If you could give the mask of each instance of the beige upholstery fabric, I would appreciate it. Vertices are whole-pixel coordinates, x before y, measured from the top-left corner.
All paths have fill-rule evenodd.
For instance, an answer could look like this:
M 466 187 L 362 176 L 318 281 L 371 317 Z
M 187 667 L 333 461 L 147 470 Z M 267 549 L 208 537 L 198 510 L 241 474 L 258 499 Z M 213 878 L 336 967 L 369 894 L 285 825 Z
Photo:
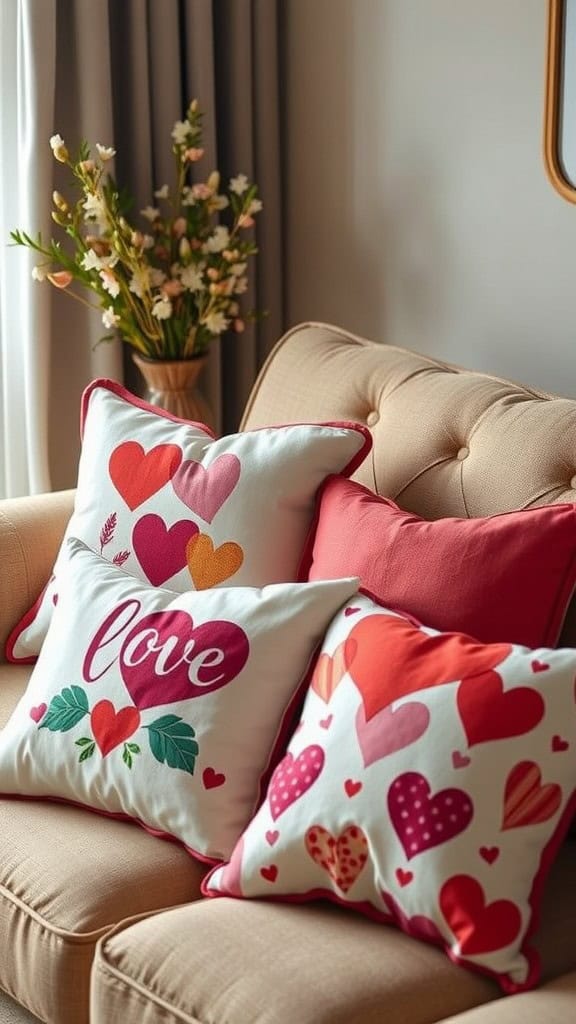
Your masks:
M 89 975 L 96 941 L 107 929 L 124 917 L 198 899 L 200 881 L 206 870 L 174 843 L 153 838 L 135 825 L 109 819 L 81 809 L 49 802 L 0 799 L 0 986 L 42 1019 L 59 1024 L 83 1024 L 88 1021 Z M 0 727 L 4 724 L 25 686 L 32 668 L 0 665 Z
M 156 1024 L 158 1020 L 216 1024 L 380 1024 L 427 1024 L 499 996 L 500 991 L 492 981 L 451 964 L 443 953 L 403 935 L 398 931 L 325 904 L 294 906 L 253 901 L 236 901 L 223 898 L 177 909 L 119 930 L 98 944 L 92 980 L 92 1007 L 94 1024 L 120 1020 L 125 1024 Z M 576 843 L 564 847 L 549 881 L 536 945 L 541 953 L 544 980 L 576 968 Z
M 576 1017 L 576 973 L 570 973 L 536 991 L 493 1003 L 450 1018 L 443 1024 L 574 1024 Z
M 297 906 L 222 899 L 174 910 L 155 918 L 145 920 L 104 940 L 98 947 L 93 972 L 91 1002 L 92 1024 L 106 1024 L 118 1020 L 125 1024 L 171 1024 L 182 1021 L 203 1024 L 378 1024 L 425 1024 L 497 996 L 494 983 L 453 966 L 439 951 L 411 939 L 394 930 L 324 904 Z
M 4 660 L 5 641 L 10 631 L 33 604 L 48 581 L 67 524 L 73 509 L 73 491 L 0 501 L 0 614 L 0 662 Z

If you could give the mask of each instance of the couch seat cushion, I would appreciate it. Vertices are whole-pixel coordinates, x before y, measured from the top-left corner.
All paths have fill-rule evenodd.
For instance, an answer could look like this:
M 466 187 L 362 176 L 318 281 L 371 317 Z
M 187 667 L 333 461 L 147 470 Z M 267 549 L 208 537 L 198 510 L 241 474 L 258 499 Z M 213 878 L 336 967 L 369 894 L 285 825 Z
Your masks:
M 50 1024 L 83 1024 L 88 1021 L 89 974 L 96 942 L 103 933 L 123 918 L 196 899 L 205 869 L 175 844 L 154 838 L 132 824 L 116 821 L 75 807 L 51 802 L 1 799 L 0 804 L 0 987 Z M 30 669 L 0 665 L 0 725 L 5 721 L 25 687 Z
M 523 993 L 511 1000 L 502 1000 L 476 1008 L 448 1019 L 443 1024 L 516 1024 L 520 1021 L 525 1024 L 573 1024 L 575 1016 L 576 994 L 576 971 L 555 980 L 549 984 L 529 993 Z
M 92 1024 L 121 1020 L 123 1024 L 182 1024 L 379 1024 L 429 1024 L 499 997 L 496 982 L 451 963 L 437 948 L 418 942 L 392 928 L 320 902 L 301 906 L 224 898 L 200 902 L 119 928 L 98 943 L 92 975 Z M 569 842 L 562 849 L 547 881 L 540 928 L 534 942 L 540 953 L 545 982 L 576 968 L 576 844 Z
M 120 1021 L 124 1024 L 182 1024 L 379 1024 L 427 1024 L 498 996 L 496 983 L 452 965 L 441 952 L 389 928 L 323 903 L 295 906 L 221 899 L 172 910 L 137 923 L 106 938 L 97 948 L 92 977 L 91 1024 Z

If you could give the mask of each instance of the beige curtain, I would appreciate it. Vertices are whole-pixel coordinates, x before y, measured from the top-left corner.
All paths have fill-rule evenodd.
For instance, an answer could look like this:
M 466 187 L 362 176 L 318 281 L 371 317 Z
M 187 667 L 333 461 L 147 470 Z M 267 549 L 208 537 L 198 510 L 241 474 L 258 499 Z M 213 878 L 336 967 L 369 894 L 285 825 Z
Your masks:
M 136 209 L 150 202 L 153 190 L 172 178 L 173 169 L 169 134 L 174 121 L 182 116 L 190 100 L 196 96 L 204 113 L 206 156 L 202 163 L 203 171 L 217 167 L 225 180 L 241 172 L 258 183 L 265 209 L 258 219 L 257 237 L 260 253 L 250 267 L 247 306 L 267 310 L 267 315 L 240 336 L 225 337 L 214 345 L 202 387 L 214 411 L 220 432 L 236 431 L 248 393 L 263 359 L 282 330 L 281 167 L 280 163 L 277 0 L 113 0 L 109 3 L 112 86 L 117 179 L 137 196 Z M 126 377 L 130 386 L 138 387 L 140 381 L 126 358 Z
M 214 410 L 220 432 L 234 431 L 258 368 L 282 329 L 281 177 L 279 128 L 277 0 L 0 0 L 19 31 L 18 61 L 14 61 L 14 75 L 31 83 L 22 99 L 3 86 L 3 126 L 15 124 L 25 145 L 14 142 L 19 160 L 11 179 L 18 178 L 23 196 L 41 197 L 41 202 L 27 202 L 23 214 L 8 205 L 8 226 L 50 235 L 49 206 L 52 189 L 66 190 L 68 172 L 50 158 L 49 136 L 59 132 L 73 151 L 83 138 L 117 148 L 115 172 L 119 183 L 135 196 L 135 212 L 151 202 L 153 189 L 171 178 L 170 129 L 182 117 L 190 98 L 197 97 L 205 113 L 207 165 L 219 168 L 224 179 L 242 172 L 258 183 L 264 208 L 256 227 L 260 253 L 250 265 L 248 305 L 268 311 L 266 317 L 241 335 L 226 337 L 214 344 L 202 388 Z M 120 343 L 95 345 L 102 334 L 101 318 L 45 284 L 30 281 L 31 257 L 23 250 L 5 249 L 0 260 L 10 258 L 12 276 L 0 277 L 5 283 L 0 305 L 13 313 L 10 328 L 0 340 L 13 346 L 0 362 L 0 445 L 10 458 L 0 459 L 0 490 L 9 494 L 74 486 L 79 450 L 79 406 L 82 390 L 95 375 L 123 379 L 135 390 L 143 385 Z M 23 459 L 7 441 L 7 424 L 35 458 Z M 21 281 L 17 307 L 10 279 Z M 15 46 L 4 33 L 3 46 L 8 54 Z

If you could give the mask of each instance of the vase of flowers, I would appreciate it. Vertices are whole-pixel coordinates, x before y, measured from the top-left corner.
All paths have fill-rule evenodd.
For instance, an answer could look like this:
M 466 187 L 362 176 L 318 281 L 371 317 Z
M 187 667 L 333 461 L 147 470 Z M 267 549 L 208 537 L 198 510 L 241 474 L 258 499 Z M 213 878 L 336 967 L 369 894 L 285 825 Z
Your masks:
M 109 340 L 119 335 L 133 350 L 133 355 L 152 391 L 150 397 L 160 405 L 162 392 L 184 393 L 184 374 L 174 371 L 174 363 L 191 362 L 197 375 L 213 341 L 229 330 L 240 335 L 255 312 L 242 310 L 242 297 L 247 289 L 247 261 L 258 251 L 250 231 L 262 206 L 256 186 L 242 173 L 231 179 L 227 189 L 222 189 L 219 171 L 213 169 L 204 180 L 194 181 L 196 166 L 203 158 L 201 110 L 193 99 L 183 120 L 175 122 L 171 134 L 175 170 L 174 185 L 163 184 L 154 191 L 154 202 L 141 211 L 138 224 L 129 220 L 130 199 L 119 189 L 109 169 L 116 150 L 97 143 L 94 154 L 84 141 L 73 159 L 63 139 L 57 134 L 49 140 L 55 159 L 70 168 L 77 196 L 74 200 L 54 191 L 52 219 L 64 233 L 66 245 L 57 240 L 44 241 L 40 233 L 35 238 L 20 230 L 11 231 L 12 243 L 30 248 L 41 257 L 32 272 L 36 280 L 45 281 L 98 311 L 108 332 L 101 340 Z M 160 364 L 172 364 L 167 377 L 169 387 L 159 387 Z
M 134 351 L 132 357 L 146 384 L 148 402 L 161 408 L 180 418 L 202 423 L 214 429 L 215 423 L 212 410 L 198 385 L 198 380 L 207 363 L 207 354 L 184 360 L 158 360 L 145 357 Z

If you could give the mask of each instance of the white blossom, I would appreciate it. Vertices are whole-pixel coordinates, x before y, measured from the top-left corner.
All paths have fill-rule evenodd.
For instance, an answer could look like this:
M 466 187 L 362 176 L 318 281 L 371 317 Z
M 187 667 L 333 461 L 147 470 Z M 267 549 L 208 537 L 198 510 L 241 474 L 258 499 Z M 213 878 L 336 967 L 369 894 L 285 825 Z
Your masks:
M 228 228 L 222 225 L 218 225 L 215 229 L 212 236 L 206 241 L 206 250 L 212 253 L 216 253 L 220 252 L 228 246 L 230 239 Z
M 210 333 L 215 334 L 219 334 L 226 330 L 229 324 L 229 322 L 222 312 L 212 312 L 204 320 L 205 325 Z
M 259 199 L 253 199 L 250 203 L 248 209 L 248 215 L 252 215 L 259 212 L 263 209 L 263 202 Z
M 230 179 L 229 187 L 231 191 L 240 196 L 249 188 L 249 182 L 247 176 L 241 173 L 237 176 Z
M 87 271 L 103 269 L 106 265 L 93 249 L 89 247 L 86 251 L 81 261 L 81 267 Z
M 48 273 L 48 268 L 44 265 L 37 265 L 33 267 L 31 274 L 33 279 L 39 282 L 43 282 L 46 278 Z
M 235 294 L 242 294 L 246 291 L 248 286 L 248 282 L 246 277 L 241 277 L 237 279 L 234 291 Z
M 116 150 L 111 147 L 107 147 L 97 143 L 96 148 L 98 155 L 103 162 L 106 162 L 112 159 L 116 154 Z
M 105 202 L 101 195 L 94 193 L 90 193 L 86 198 L 82 205 L 85 211 L 85 220 L 96 222 L 100 227 L 105 229 L 107 226 L 107 216 Z
M 159 199 L 167 199 L 169 195 L 169 188 L 168 184 L 164 184 L 158 189 L 154 192 L 154 196 Z
M 147 268 L 138 268 L 133 274 L 129 283 L 129 291 L 136 295 L 136 296 L 142 299 L 149 286 L 149 272 Z
M 220 194 L 216 194 L 210 201 L 210 205 L 211 209 L 216 211 L 220 211 L 224 209 L 229 206 L 229 201 L 227 197 Z
M 151 222 L 157 219 L 160 215 L 159 209 L 149 205 L 140 211 L 141 215 L 143 216 Z
M 152 287 L 157 287 L 161 286 L 166 279 L 166 275 L 163 271 L 158 268 L 150 268 L 150 283 Z
M 102 282 L 104 288 L 114 299 L 120 294 L 120 286 L 118 281 L 114 274 L 108 269 L 104 269 L 100 271 L 99 276 Z
M 236 263 L 230 266 L 230 273 L 236 277 L 240 277 L 244 274 L 246 270 L 247 265 L 246 261 L 241 263 Z
M 191 130 L 191 123 L 186 119 L 185 121 L 176 121 L 172 130 L 171 135 L 176 145 L 184 145 Z
M 115 313 L 113 307 L 108 307 L 104 309 L 102 316 L 102 321 L 104 325 L 107 329 L 111 329 L 117 327 L 120 322 L 120 316 Z
M 172 304 L 169 298 L 165 296 L 157 298 L 151 311 L 153 316 L 159 320 L 164 320 L 170 318 L 172 314 Z
M 205 290 L 205 285 L 203 277 L 203 267 L 199 265 L 189 265 L 181 271 L 180 279 L 184 287 L 191 292 L 199 292 Z

